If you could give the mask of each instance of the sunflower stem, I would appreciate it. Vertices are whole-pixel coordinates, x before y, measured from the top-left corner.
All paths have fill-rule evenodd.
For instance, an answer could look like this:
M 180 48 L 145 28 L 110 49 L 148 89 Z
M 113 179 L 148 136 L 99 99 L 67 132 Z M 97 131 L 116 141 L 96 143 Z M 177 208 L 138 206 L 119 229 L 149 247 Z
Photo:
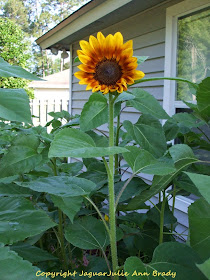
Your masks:
M 119 142 L 119 138 L 120 126 L 120 112 L 117 118 L 117 126 L 116 133 L 115 146 L 118 146 Z M 117 154 L 115 154 L 115 175 L 118 175 L 120 173 L 119 164 L 119 155 Z
M 114 155 L 110 155 L 109 158 L 109 166 L 110 172 L 108 175 L 109 198 L 109 209 L 110 229 L 110 240 L 111 248 L 112 266 L 114 272 L 118 266 L 117 248 L 116 239 L 116 225 L 115 206 L 115 202 L 114 181 Z M 109 94 L 109 147 L 113 147 L 114 145 L 114 100 L 111 94 Z M 114 280 L 118 280 L 119 278 L 118 276 L 114 276 Z
M 160 227 L 159 240 L 159 244 L 162 244 L 163 242 L 163 238 L 164 222 L 164 215 L 166 200 L 165 194 L 165 190 L 163 190 L 163 196 L 161 208 L 160 217 Z

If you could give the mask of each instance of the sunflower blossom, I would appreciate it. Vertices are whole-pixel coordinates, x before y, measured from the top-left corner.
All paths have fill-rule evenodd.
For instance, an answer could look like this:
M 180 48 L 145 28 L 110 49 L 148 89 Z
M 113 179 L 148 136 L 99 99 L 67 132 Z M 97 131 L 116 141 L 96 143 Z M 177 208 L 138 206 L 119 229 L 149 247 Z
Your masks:
M 97 33 L 97 38 L 91 35 L 88 42 L 84 40 L 80 41 L 80 45 L 81 49 L 77 51 L 78 57 L 81 63 L 78 67 L 81 71 L 76 72 L 75 75 L 79 80 L 79 84 L 83 84 L 87 85 L 86 90 L 92 90 L 92 92 L 100 91 L 104 94 L 117 91 L 119 94 L 127 90 L 127 85 L 133 84 L 135 80 L 142 79 L 145 75 L 142 71 L 136 70 L 137 66 L 138 66 L 136 57 L 133 57 L 133 41 L 131 40 L 123 44 L 123 38 L 122 33 L 118 32 L 113 35 L 110 34 L 106 37 L 100 32 Z

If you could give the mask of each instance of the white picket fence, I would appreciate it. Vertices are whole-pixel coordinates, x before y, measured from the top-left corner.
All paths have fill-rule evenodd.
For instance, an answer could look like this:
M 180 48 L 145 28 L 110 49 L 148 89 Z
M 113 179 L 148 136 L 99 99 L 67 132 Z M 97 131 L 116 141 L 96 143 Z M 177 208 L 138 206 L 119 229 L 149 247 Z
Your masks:
M 32 117 L 33 123 L 36 126 L 41 125 L 43 126 L 53 118 L 47 114 L 50 112 L 59 112 L 63 110 L 68 111 L 69 111 L 69 100 L 65 99 L 59 99 L 49 100 L 51 99 L 45 100 L 34 99 L 30 101 L 31 114 L 35 117 Z

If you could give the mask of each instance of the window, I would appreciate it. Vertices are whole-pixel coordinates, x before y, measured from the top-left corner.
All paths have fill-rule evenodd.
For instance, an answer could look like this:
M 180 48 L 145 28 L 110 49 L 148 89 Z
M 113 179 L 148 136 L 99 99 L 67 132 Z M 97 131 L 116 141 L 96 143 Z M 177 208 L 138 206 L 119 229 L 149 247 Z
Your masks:
M 210 43 L 209 39 L 210 21 L 210 5 L 209 0 L 185 0 L 167 9 L 166 14 L 165 67 L 165 77 L 180 77 L 188 79 L 198 83 L 207 76 L 210 76 Z M 183 101 L 195 102 L 190 92 L 187 84 L 183 83 L 176 83 L 173 81 L 165 80 L 164 84 L 163 107 L 169 115 L 182 112 L 187 112 L 190 110 Z M 187 213 L 187 208 L 196 197 L 190 194 L 190 197 L 176 197 L 177 208 Z
M 206 77 L 210 75 L 210 43 L 209 39 L 210 21 L 210 7 L 209 0 L 186 0 L 167 9 L 166 18 L 166 36 L 165 59 L 165 77 L 180 77 L 188 79 L 194 82 L 199 82 Z M 176 83 L 173 81 L 164 81 L 164 95 L 163 106 L 169 115 L 177 114 L 179 109 L 189 108 L 181 100 L 195 102 L 187 84 L 183 83 Z

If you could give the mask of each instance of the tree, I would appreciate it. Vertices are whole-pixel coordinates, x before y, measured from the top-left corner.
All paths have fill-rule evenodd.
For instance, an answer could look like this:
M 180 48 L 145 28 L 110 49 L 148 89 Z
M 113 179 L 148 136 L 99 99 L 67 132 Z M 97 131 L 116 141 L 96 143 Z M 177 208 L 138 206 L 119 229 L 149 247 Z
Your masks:
M 0 0 L 0 7 L 2 11 L 4 17 L 8 18 L 17 24 L 21 29 L 27 33 L 27 36 L 31 38 L 31 41 L 45 33 L 50 29 L 72 13 L 75 9 L 75 7 L 81 6 L 90 0 L 22 0 Z M 31 51 L 33 55 L 33 62 L 30 71 L 40 76 L 46 76 L 52 73 L 59 72 L 61 68 L 62 60 L 59 55 L 55 60 L 50 54 L 50 51 L 42 51 L 40 47 L 35 43 L 31 43 Z M 59 59 L 60 64 L 58 67 L 58 60 Z
M 12 21 L 6 18 L 0 18 L 0 56 L 6 61 L 13 65 L 17 65 L 25 68 L 29 68 L 29 59 L 31 58 L 30 49 L 30 42 L 26 39 L 27 37 L 23 31 Z M 33 97 L 32 90 L 28 88 L 28 81 L 24 79 L 11 77 L 9 78 L 0 78 L 0 88 L 24 88 L 31 98 L 32 95 Z

